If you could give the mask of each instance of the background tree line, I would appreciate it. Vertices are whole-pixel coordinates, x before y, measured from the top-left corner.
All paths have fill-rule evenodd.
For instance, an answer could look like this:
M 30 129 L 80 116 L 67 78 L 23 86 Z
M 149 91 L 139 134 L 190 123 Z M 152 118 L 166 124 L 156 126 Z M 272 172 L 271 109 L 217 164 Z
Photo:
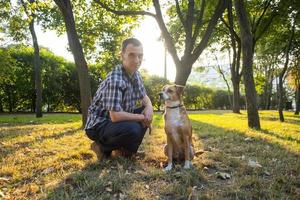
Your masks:
M 32 67 L 32 63 L 34 55 L 34 48 L 23 45 L 15 45 L 0 49 L 0 55 L 2 67 L 0 69 L 0 112 L 34 112 L 36 106 L 34 84 L 34 70 Z M 41 48 L 40 52 L 41 72 L 41 76 L 43 80 L 43 91 L 44 97 L 42 103 L 44 112 L 81 112 L 80 101 L 80 95 L 78 85 L 78 79 L 75 64 L 67 61 L 63 58 L 55 55 L 50 51 L 45 48 Z M 228 92 L 223 90 L 217 90 L 198 85 L 187 85 L 184 98 L 185 104 L 188 109 L 198 110 L 203 109 L 230 109 L 230 103 L 228 99 Z M 156 110 L 159 110 L 163 108 L 158 94 L 165 84 L 171 84 L 168 80 L 161 77 L 149 74 L 143 70 L 142 73 L 147 92 L 151 99 Z M 89 74 L 91 78 L 92 94 L 94 94 L 97 88 L 101 78 L 104 78 L 107 72 L 102 65 L 90 65 Z
M 14 45 L 0 49 L 1 67 L 0 72 L 1 76 L 0 83 L 0 112 L 34 112 L 36 106 L 34 84 L 34 70 L 32 67 L 32 62 L 34 54 L 34 48 L 23 45 Z M 78 87 L 78 79 L 75 64 L 55 55 L 50 51 L 42 47 L 40 54 L 41 60 L 41 73 L 43 81 L 43 89 L 44 97 L 42 103 L 44 112 L 81 112 L 80 101 L 80 95 Z M 216 109 L 225 109 L 230 110 L 232 105 L 229 99 L 232 99 L 233 94 L 225 90 L 215 89 L 199 85 L 192 85 L 188 84 L 185 89 L 184 100 L 186 107 L 191 110 Z M 163 109 L 162 103 L 157 95 L 165 84 L 171 84 L 168 80 L 155 75 L 149 75 L 145 70 L 141 70 L 147 92 L 153 103 L 155 110 L 159 110 Z M 92 94 L 94 94 L 102 77 L 103 79 L 108 71 L 104 69 L 104 66 L 99 65 L 90 65 L 89 74 L 91 78 Z M 260 78 L 256 78 L 257 86 L 260 95 L 258 101 L 260 109 L 265 109 L 265 101 L 263 97 L 263 89 L 261 85 Z M 277 95 L 276 90 L 273 90 L 269 109 L 273 109 L 277 107 Z M 287 91 L 284 96 L 286 109 L 291 109 L 290 102 L 294 95 Z M 245 108 L 245 96 L 242 95 L 239 100 L 242 107 Z

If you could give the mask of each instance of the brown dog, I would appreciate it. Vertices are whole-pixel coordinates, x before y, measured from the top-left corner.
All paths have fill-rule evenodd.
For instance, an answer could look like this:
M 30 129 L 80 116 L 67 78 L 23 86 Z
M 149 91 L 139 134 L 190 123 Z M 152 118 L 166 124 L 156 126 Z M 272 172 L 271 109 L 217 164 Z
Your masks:
M 164 149 L 164 153 L 168 158 L 168 164 L 165 170 L 168 171 L 172 169 L 172 165 L 173 159 L 180 161 L 185 161 L 184 166 L 185 169 L 189 169 L 192 165 L 191 161 L 194 156 L 194 150 L 192 142 L 192 127 L 185 108 L 183 104 L 182 95 L 184 86 L 174 85 L 167 85 L 163 87 L 163 91 L 159 93 L 160 97 L 165 100 L 165 111 L 164 115 L 165 123 L 165 130 L 167 137 L 167 143 Z

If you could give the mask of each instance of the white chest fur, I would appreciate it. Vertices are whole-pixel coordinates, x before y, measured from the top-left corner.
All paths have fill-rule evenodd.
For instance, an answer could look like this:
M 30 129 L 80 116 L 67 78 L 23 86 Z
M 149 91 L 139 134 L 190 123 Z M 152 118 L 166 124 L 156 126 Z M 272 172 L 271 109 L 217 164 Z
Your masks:
M 178 126 L 182 126 L 183 124 L 182 118 L 180 112 L 180 108 L 174 108 L 170 109 L 167 109 L 166 112 L 166 119 L 165 117 L 166 123 L 171 124 L 171 126 L 178 127 Z

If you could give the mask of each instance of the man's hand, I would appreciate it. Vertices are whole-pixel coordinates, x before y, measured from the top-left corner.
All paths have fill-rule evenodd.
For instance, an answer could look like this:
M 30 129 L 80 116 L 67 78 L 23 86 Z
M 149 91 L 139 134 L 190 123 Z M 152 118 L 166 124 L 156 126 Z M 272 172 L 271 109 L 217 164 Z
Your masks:
M 146 95 L 145 95 L 142 101 L 142 103 L 145 107 L 142 113 L 144 116 L 144 120 L 142 122 L 143 126 L 146 127 L 150 127 L 151 123 L 152 123 L 153 115 L 153 109 L 152 104 L 150 98 Z
M 145 117 L 144 121 L 143 119 L 143 124 L 149 127 L 152 122 L 153 116 L 153 110 L 152 106 L 146 106 L 143 112 L 143 113 Z

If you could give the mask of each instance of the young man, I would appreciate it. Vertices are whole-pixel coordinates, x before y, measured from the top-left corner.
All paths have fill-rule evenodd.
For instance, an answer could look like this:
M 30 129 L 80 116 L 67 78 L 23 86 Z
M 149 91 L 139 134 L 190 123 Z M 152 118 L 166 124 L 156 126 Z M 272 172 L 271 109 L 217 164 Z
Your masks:
M 151 123 L 153 115 L 153 108 L 150 100 L 146 93 L 140 74 L 138 70 L 143 58 L 143 48 L 141 42 L 134 38 L 130 38 L 123 41 L 121 55 L 122 64 L 116 66 L 101 83 L 93 99 L 93 101 L 89 109 L 89 114 L 85 128 L 87 136 L 94 141 L 91 145 L 91 149 L 95 152 L 99 160 L 110 155 L 113 150 L 121 150 L 126 155 L 130 155 L 137 152 L 138 148 L 141 143 L 147 128 Z M 143 107 L 137 108 L 137 107 L 137 106 L 140 101 Z

